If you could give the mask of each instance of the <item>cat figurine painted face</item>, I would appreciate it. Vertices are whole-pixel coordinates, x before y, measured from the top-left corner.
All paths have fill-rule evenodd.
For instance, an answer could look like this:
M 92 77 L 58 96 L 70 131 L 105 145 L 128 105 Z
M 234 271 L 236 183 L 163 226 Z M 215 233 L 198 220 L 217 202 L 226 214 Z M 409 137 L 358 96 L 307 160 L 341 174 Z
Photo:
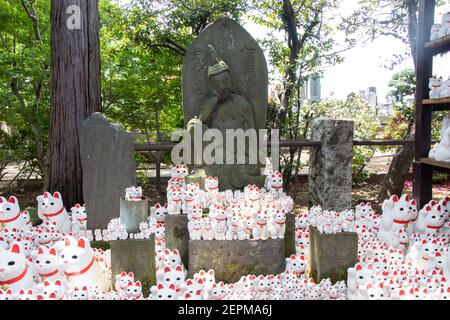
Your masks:
M 13 229 L 22 230 L 26 228 L 27 226 L 25 221 L 21 214 L 19 204 L 17 198 L 12 195 L 7 201 L 5 197 L 0 197 L 0 230 L 7 229 Z
M 162 224 L 160 223 L 165 223 L 165 216 L 167 213 L 167 204 L 163 206 L 162 206 L 158 203 L 156 204 L 150 208 L 151 216 L 155 218 L 156 222 Z
M 142 187 L 138 186 L 139 187 L 132 186 L 128 188 L 126 188 L 126 190 L 125 199 L 128 201 L 140 201 L 144 198 L 143 197 Z
M 71 222 L 68 214 L 63 204 L 62 196 L 59 192 L 55 192 L 53 195 L 48 192 L 44 192 L 44 194 L 37 197 L 38 205 L 38 215 L 43 221 L 56 223 L 56 227 L 59 231 L 67 233 L 71 232 Z
M 266 177 L 266 186 L 267 191 L 272 192 L 279 193 L 283 193 L 283 178 L 282 174 L 278 171 L 277 171 L 272 174 Z
M 189 174 L 187 166 L 184 164 L 179 164 L 172 167 L 172 177 L 178 178 L 182 178 L 184 180 L 185 177 Z
M 450 35 L 450 11 L 444 14 L 441 21 L 441 27 L 439 31 L 439 37 L 444 37 L 448 35 Z
M 434 76 L 429 80 L 429 84 L 430 94 L 429 92 L 430 99 L 433 99 L 440 98 L 440 96 L 443 84 L 443 80 L 442 77 L 438 78 L 435 76 Z
M 37 299 L 40 300 L 64 300 L 65 298 L 65 289 L 61 281 L 61 280 L 52 281 L 50 280 L 45 280 L 43 283 L 42 291 L 38 295 Z
M 49 249 L 45 246 L 40 246 L 37 251 L 37 255 L 33 261 L 33 265 L 35 270 L 38 274 L 42 281 L 47 280 L 55 280 L 61 278 L 58 268 L 58 259 L 56 249 L 53 248 Z
M 83 230 L 83 231 L 87 230 L 87 216 L 86 209 L 85 205 L 81 206 L 80 204 L 76 204 L 75 206 L 71 208 L 72 218 L 72 229 L 78 231 L 78 232 Z
M 127 287 L 125 291 L 125 294 L 126 300 L 142 300 L 142 289 L 141 282 L 139 281 L 135 282 L 131 282 L 131 280 L 127 285 Z
M 134 284 L 134 276 L 133 272 L 129 272 L 128 274 L 125 272 L 121 272 L 120 274 L 116 275 L 115 290 L 121 293 L 122 293 L 125 291 L 127 287 L 129 282 L 133 282 Z
M 165 285 L 161 283 L 160 283 L 156 286 L 152 286 L 151 289 L 151 295 L 153 300 L 177 300 L 180 291 L 179 289 L 177 290 L 174 284 Z
M 430 41 L 433 41 L 439 38 L 439 34 L 442 26 L 440 25 L 442 24 L 438 23 L 432 25 L 430 37 Z
M 156 275 L 158 282 L 166 286 L 173 284 L 177 290 L 179 288 L 181 287 L 179 286 L 185 282 L 185 277 L 182 265 L 178 265 L 174 268 L 169 267 L 171 266 L 166 266 L 162 269 L 161 270 L 157 270 Z
M 204 180 L 205 187 L 205 191 L 210 192 L 214 192 L 219 190 L 219 182 L 217 177 L 209 177 Z
M 69 287 L 97 286 L 104 291 L 109 291 L 109 286 L 100 266 L 95 259 L 92 249 L 89 242 L 86 238 L 80 238 L 77 240 L 70 236 L 65 238 L 63 247 L 59 256 L 59 269 L 67 280 Z
M 82 301 L 83 300 L 88 300 L 88 288 L 85 286 L 81 287 L 83 288 L 76 287 L 72 290 L 71 299 L 74 300 Z
M 10 290 L 14 293 L 32 288 L 34 286 L 34 282 L 32 272 L 28 264 L 28 261 L 23 253 L 23 250 L 19 244 L 14 242 L 9 250 L 4 250 L 0 251 L 0 287 L 3 291 Z

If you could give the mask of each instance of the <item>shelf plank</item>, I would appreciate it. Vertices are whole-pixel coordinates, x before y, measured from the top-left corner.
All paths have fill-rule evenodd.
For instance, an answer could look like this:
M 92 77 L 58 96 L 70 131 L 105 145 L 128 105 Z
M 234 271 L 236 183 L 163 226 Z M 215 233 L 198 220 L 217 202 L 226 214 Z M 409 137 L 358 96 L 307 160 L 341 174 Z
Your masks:
M 450 49 L 450 35 L 447 36 L 443 37 L 442 37 L 435 40 L 431 41 L 425 43 L 425 48 L 430 49 L 432 50 L 434 55 L 441 54 L 449 51 Z
M 448 98 L 430 99 L 426 99 L 422 101 L 422 104 L 425 105 L 437 105 L 448 104 L 450 107 L 450 97 L 446 97 Z
M 426 48 L 430 48 L 434 49 L 450 44 L 450 35 L 447 35 L 447 36 L 436 39 L 435 40 L 426 42 L 425 45 Z
M 443 168 L 450 169 L 450 162 L 443 162 L 437 161 L 433 159 L 427 158 L 421 158 L 420 161 L 422 163 L 437 167 Z

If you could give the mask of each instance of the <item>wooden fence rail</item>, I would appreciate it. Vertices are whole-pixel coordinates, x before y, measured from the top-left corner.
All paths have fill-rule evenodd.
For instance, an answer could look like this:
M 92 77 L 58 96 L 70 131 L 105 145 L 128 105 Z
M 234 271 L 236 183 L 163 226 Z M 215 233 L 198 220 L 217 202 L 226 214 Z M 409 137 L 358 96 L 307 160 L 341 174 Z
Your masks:
M 354 146 L 398 146 L 410 144 L 414 144 L 414 140 L 410 139 L 405 140 L 354 140 L 353 142 Z M 167 151 L 171 151 L 178 143 L 161 143 L 143 144 L 135 143 L 134 148 L 135 152 L 146 152 Z M 282 140 L 278 142 L 280 148 L 311 148 L 318 147 L 321 145 L 320 141 L 308 140 Z M 164 192 L 162 188 L 161 173 L 161 163 L 159 157 L 155 153 L 151 153 L 155 156 L 156 164 L 156 188 L 159 194 L 163 194 Z M 267 144 L 267 148 L 271 146 L 270 140 Z

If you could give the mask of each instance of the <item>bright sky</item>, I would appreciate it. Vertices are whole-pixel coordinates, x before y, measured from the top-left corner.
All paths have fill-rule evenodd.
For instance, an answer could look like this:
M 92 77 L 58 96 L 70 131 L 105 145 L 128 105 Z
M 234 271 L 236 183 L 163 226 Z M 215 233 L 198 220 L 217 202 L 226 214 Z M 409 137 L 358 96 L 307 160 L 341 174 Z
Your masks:
M 352 92 L 358 93 L 361 90 L 365 90 L 369 87 L 373 86 L 377 88 L 378 98 L 379 102 L 384 102 L 388 89 L 388 84 L 393 74 L 407 68 L 414 68 L 412 58 L 409 58 L 400 65 L 397 65 L 392 71 L 382 66 L 387 64 L 391 61 L 395 54 L 402 54 L 407 50 L 407 46 L 400 41 L 390 37 L 380 37 L 373 42 L 363 45 L 358 45 L 354 48 L 343 53 L 344 62 L 338 65 L 330 67 L 325 70 L 322 82 L 322 98 L 327 98 L 331 96 L 336 98 L 345 99 L 348 94 Z M 447 54 L 442 57 L 436 57 L 434 65 L 434 73 L 447 79 L 450 73 L 450 55 Z M 345 16 L 355 10 L 358 6 L 357 1 L 353 0 L 343 0 L 338 15 Z M 260 39 L 266 35 L 266 31 L 262 28 L 248 21 L 244 26 L 255 39 Z M 445 6 L 437 10 L 436 21 L 440 23 L 440 18 L 445 10 L 450 6 Z M 116 0 L 123 3 L 130 0 Z
M 343 53 L 344 62 L 335 66 L 329 67 L 324 70 L 324 76 L 322 80 L 322 98 L 333 97 L 343 99 L 351 92 L 357 93 L 361 90 L 367 90 L 368 87 L 377 87 L 378 101 L 383 103 L 388 92 L 388 84 L 393 74 L 407 68 L 414 68 L 413 62 L 412 58 L 409 58 L 401 64 L 396 66 L 391 71 L 383 66 L 388 65 L 394 55 L 404 53 L 408 48 L 403 42 L 392 37 L 384 36 L 364 45 L 361 44 Z M 447 54 L 442 57 L 436 57 L 434 61 L 434 73 L 447 79 L 450 74 L 450 55 Z M 339 15 L 346 16 L 357 8 L 357 2 L 353 0 L 343 0 Z M 265 33 L 261 27 L 248 22 L 244 27 L 257 39 L 263 37 Z M 437 11 L 436 17 L 438 21 L 446 8 L 442 8 Z

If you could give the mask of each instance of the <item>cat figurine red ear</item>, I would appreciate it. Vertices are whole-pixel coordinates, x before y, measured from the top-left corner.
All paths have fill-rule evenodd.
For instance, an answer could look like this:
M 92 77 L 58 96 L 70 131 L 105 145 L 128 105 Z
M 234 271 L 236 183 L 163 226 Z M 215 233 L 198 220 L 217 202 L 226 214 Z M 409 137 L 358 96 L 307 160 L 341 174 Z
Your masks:
M 13 242 L 9 250 L 0 250 L 0 288 L 5 292 L 10 289 L 14 293 L 18 292 L 21 290 L 28 290 L 34 286 L 33 274 L 28 261 L 24 255 L 24 251 L 18 242 Z
M 96 260 L 92 249 L 88 240 L 82 237 L 77 240 L 70 236 L 65 238 L 65 246 L 63 247 L 59 256 L 59 270 L 67 280 L 70 289 L 75 287 L 92 286 L 96 286 L 104 291 L 108 291 L 109 287 L 104 274 L 100 266 Z
M 7 201 L 5 197 L 0 197 L 0 230 L 7 229 L 15 229 L 20 230 L 29 229 L 25 220 L 21 213 L 18 200 L 15 196 L 11 196 Z
M 56 223 L 56 228 L 61 232 L 67 233 L 71 232 L 72 223 L 68 214 L 64 206 L 62 197 L 60 193 L 56 192 L 52 195 L 46 191 L 44 194 L 37 197 L 38 205 L 38 215 L 40 219 L 46 222 L 52 223 Z

